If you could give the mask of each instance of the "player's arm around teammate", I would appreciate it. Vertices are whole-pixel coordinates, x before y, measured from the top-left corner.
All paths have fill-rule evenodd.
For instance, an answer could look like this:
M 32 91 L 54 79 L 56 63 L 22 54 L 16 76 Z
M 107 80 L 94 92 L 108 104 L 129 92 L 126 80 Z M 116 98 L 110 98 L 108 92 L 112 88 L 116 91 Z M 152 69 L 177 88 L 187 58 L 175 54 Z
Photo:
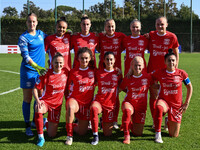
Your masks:
M 75 68 L 70 71 L 69 80 L 70 87 L 71 92 L 66 102 L 66 121 L 67 139 L 65 143 L 67 145 L 72 145 L 73 139 L 73 130 L 80 135 L 84 135 L 87 131 L 88 129 L 88 125 L 90 118 L 90 106 L 93 99 L 94 93 L 95 84 L 94 71 L 95 73 L 94 67 L 90 67 L 88 66 L 92 66 L 94 60 L 92 52 L 89 48 L 85 47 L 83 47 L 78 50 L 77 55 L 80 65 L 78 68 Z M 78 120 L 78 125 L 74 126 L 73 127 L 74 114 Z
M 97 145 L 99 140 L 98 131 L 98 114 L 102 113 L 102 120 L 103 132 L 105 136 L 109 136 L 112 135 L 113 122 L 115 121 L 115 117 L 116 113 L 115 113 L 117 101 L 118 99 L 118 87 L 122 79 L 122 75 L 118 75 L 118 71 L 114 70 L 115 58 L 114 53 L 109 51 L 104 54 L 104 69 L 99 69 L 96 73 L 96 78 L 98 85 L 98 92 L 95 98 L 90 107 L 90 115 L 92 127 L 93 135 L 93 139 L 91 143 L 93 145 Z
M 168 24 L 167 19 L 166 17 L 159 17 L 156 21 L 155 23 L 156 31 L 151 31 L 149 34 L 149 49 L 150 55 L 147 69 L 148 73 L 150 73 L 158 69 L 167 67 L 166 66 L 165 63 L 164 56 L 168 51 L 168 49 L 172 48 L 175 55 L 176 55 L 177 61 L 176 67 L 178 67 L 179 55 L 178 47 L 179 45 L 176 35 L 174 33 L 167 31 Z M 150 99 L 149 104 L 150 102 L 150 108 L 152 116 L 153 119 L 155 107 L 155 103 L 158 95 L 158 90 L 156 90 L 151 87 L 150 88 Z
M 68 75 L 68 70 L 65 68 L 63 68 L 64 63 L 64 59 L 62 55 L 60 53 L 56 53 L 58 54 L 55 54 L 52 61 L 52 65 L 53 69 L 49 69 L 46 75 L 44 76 L 40 76 L 34 88 L 33 93 L 34 96 L 36 100 L 35 113 L 35 122 L 37 130 L 38 136 L 38 140 L 37 145 L 41 147 L 43 146 L 45 141 L 43 131 L 43 114 L 47 113 L 48 111 L 48 122 L 45 124 L 47 128 L 47 132 L 50 137 L 55 137 L 57 132 L 58 125 L 60 117 L 62 104 L 63 100 L 64 91 L 66 87 Z M 38 90 L 42 90 L 45 89 L 41 98 L 38 97 Z
M 44 42 L 44 38 L 47 36 L 40 30 L 36 30 L 37 24 L 38 24 L 37 17 L 34 13 L 30 13 L 32 14 L 29 14 L 26 21 L 27 29 L 19 38 L 18 44 L 21 52 L 21 55 L 23 58 L 20 69 L 20 87 L 22 88 L 23 92 L 23 100 L 22 109 L 23 113 L 24 121 L 26 125 L 26 135 L 30 136 L 34 136 L 31 130 L 29 120 L 30 122 L 30 104 L 32 100 L 32 91 L 36 81 L 39 76 L 40 75 L 44 75 L 46 70 L 45 69 L 45 57 Z
M 147 106 L 147 95 L 148 91 L 151 81 L 151 75 L 143 71 L 144 67 L 144 62 L 142 57 L 138 56 L 135 56 L 131 62 L 130 69 L 132 69 L 132 73 L 133 73 L 129 78 L 127 77 L 124 78 L 120 86 L 120 91 L 122 90 L 126 90 L 127 94 L 122 104 L 122 110 L 123 114 L 122 119 L 122 126 L 124 133 L 124 139 L 123 143 L 126 144 L 130 144 L 130 134 L 129 130 L 131 129 L 132 133 L 136 136 L 140 136 L 142 135 L 145 121 Z
M 154 116 L 155 126 L 155 142 L 159 143 L 163 143 L 163 141 L 161 135 L 161 126 L 163 114 L 169 113 L 168 114 L 168 125 L 169 135 L 173 137 L 178 137 L 180 129 L 181 121 L 182 117 L 182 113 L 186 111 L 189 105 L 190 100 L 192 95 L 192 85 L 187 74 L 184 70 L 178 69 L 176 68 L 177 64 L 177 60 L 176 56 L 173 52 L 169 50 L 169 51 L 170 52 L 165 55 L 165 63 L 167 67 L 163 69 L 158 70 L 152 74 L 153 78 L 154 79 L 158 81 L 159 81 L 161 88 L 157 102 Z M 184 83 L 187 89 L 187 93 L 185 102 L 183 104 L 182 95 L 182 82 Z

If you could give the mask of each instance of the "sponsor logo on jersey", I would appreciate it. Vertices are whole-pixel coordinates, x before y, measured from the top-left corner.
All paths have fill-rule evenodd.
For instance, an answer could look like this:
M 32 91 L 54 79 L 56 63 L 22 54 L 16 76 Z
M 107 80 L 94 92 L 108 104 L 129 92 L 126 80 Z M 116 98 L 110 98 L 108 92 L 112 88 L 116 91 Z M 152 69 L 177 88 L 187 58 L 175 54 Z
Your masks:
M 162 44 L 166 45 L 169 45 L 170 43 L 170 39 L 164 39 L 164 43 Z
M 118 39 L 113 39 L 113 44 L 118 44 L 119 43 Z
M 139 46 L 144 46 L 144 41 L 143 40 L 139 40 L 138 43 Z
M 180 76 L 174 76 L 174 82 L 179 82 L 180 80 Z

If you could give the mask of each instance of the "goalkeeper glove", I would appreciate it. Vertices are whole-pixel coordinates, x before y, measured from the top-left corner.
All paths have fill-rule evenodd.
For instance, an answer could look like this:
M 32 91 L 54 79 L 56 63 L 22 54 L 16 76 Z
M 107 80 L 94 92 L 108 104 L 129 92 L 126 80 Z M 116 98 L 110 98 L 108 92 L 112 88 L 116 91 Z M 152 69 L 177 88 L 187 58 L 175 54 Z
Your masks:
M 44 68 L 38 65 L 34 62 L 30 65 L 38 72 L 38 73 L 41 77 L 41 74 L 43 77 L 46 73 L 48 71 Z

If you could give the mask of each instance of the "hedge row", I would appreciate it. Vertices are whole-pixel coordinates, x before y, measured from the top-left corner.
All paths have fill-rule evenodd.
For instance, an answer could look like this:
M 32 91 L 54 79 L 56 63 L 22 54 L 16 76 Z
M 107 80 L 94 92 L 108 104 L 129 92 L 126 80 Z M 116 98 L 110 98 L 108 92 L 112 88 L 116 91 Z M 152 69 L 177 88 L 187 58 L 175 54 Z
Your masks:
M 26 29 L 26 23 L 25 25 L 26 20 L 22 19 L 12 19 L 2 18 L 2 37 L 2 44 L 5 45 L 13 44 L 17 44 L 18 40 L 18 38 Z M 190 21 L 176 20 L 170 20 L 168 21 L 169 27 L 168 25 L 168 30 L 176 34 L 183 51 L 190 51 Z M 200 20 L 196 20 L 194 21 L 193 22 L 193 41 L 194 51 L 199 52 L 200 52 Z M 39 23 L 37 29 L 39 29 L 43 31 L 47 34 L 49 35 L 54 33 L 55 31 L 55 21 L 53 20 L 39 20 Z M 129 27 L 130 23 L 133 20 L 129 19 L 119 19 L 121 20 L 116 20 L 115 19 L 117 28 L 116 29 L 117 32 L 122 32 L 126 34 L 127 35 L 131 35 Z M 147 33 L 152 30 L 155 30 L 155 19 L 141 19 L 142 25 L 142 29 L 141 33 Z M 104 31 L 104 20 L 93 20 L 92 23 L 91 31 L 100 32 Z M 80 21 L 78 20 L 68 20 L 68 28 L 72 29 L 74 33 L 75 32 L 80 32 Z

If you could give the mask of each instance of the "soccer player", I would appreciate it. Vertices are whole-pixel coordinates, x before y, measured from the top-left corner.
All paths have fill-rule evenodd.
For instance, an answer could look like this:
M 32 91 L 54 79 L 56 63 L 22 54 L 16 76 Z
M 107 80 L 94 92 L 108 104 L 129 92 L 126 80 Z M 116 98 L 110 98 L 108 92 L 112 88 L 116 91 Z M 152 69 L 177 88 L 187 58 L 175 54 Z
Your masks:
M 96 73 L 96 79 L 98 83 L 98 93 L 95 97 L 95 99 L 92 103 L 90 109 L 90 115 L 92 127 L 93 135 L 94 137 L 91 143 L 93 145 L 97 145 L 99 140 L 98 133 L 98 114 L 102 113 L 103 128 L 103 132 L 105 136 L 109 136 L 112 134 L 113 122 L 114 122 L 116 117 L 114 116 L 116 115 L 115 110 L 116 104 L 119 98 L 118 97 L 118 87 L 122 79 L 122 75 L 118 75 L 118 71 L 114 70 L 115 58 L 114 53 L 109 51 L 104 54 L 104 69 L 99 69 Z
M 64 67 L 68 69 L 69 71 L 71 68 L 71 62 L 70 45 L 70 34 L 66 33 L 67 26 L 67 22 L 64 20 L 58 20 L 56 24 L 56 33 L 53 35 L 48 36 L 45 40 L 45 49 L 47 52 L 49 56 L 50 66 L 51 69 L 52 67 L 52 59 L 54 55 L 58 52 L 59 52 L 63 55 L 64 59 Z
M 73 139 L 73 127 L 74 113 L 76 117 L 77 119 L 78 117 L 78 124 L 74 129 L 79 135 L 83 135 L 87 132 L 88 128 L 88 124 L 90 119 L 90 106 L 93 99 L 94 93 L 95 83 L 95 79 L 94 75 L 95 75 L 94 67 L 92 67 L 94 62 L 93 54 L 91 50 L 87 47 L 83 47 L 79 49 L 77 53 L 77 57 L 79 61 L 79 67 L 73 68 L 70 72 L 68 83 L 71 86 L 70 89 L 71 92 L 66 102 L 66 121 L 67 139 L 65 143 L 67 145 L 72 145 Z
M 121 52 L 125 49 L 122 46 L 122 42 L 126 35 L 120 32 L 115 32 L 116 26 L 115 21 L 112 19 L 107 19 L 104 24 L 105 33 L 99 33 L 99 52 L 101 53 L 100 55 L 99 68 L 103 68 L 104 70 L 104 54 L 108 51 L 109 51 L 113 52 L 117 61 L 115 63 L 115 67 L 119 68 L 121 71 Z
M 131 62 L 130 67 L 131 71 L 133 74 L 129 77 L 125 77 L 122 82 L 120 86 L 120 91 L 122 90 L 126 92 L 127 94 L 122 104 L 122 113 L 123 111 L 122 120 L 122 126 L 124 133 L 124 139 L 123 143 L 126 144 L 130 144 L 130 134 L 129 129 L 131 129 L 132 133 L 136 136 L 140 136 L 142 135 L 145 121 L 147 106 L 147 101 L 148 95 L 147 97 L 149 87 L 151 82 L 151 75 L 143 71 L 144 67 L 144 61 L 142 57 L 140 56 L 135 56 Z M 132 121 L 131 123 L 131 119 L 132 117 Z
M 125 68 L 124 74 L 126 75 L 128 73 L 130 66 L 130 64 L 132 60 L 135 56 L 141 56 L 143 58 L 144 64 L 144 69 L 146 72 L 146 62 L 144 57 L 144 53 L 145 51 L 148 47 L 148 39 L 141 35 L 140 36 L 141 26 L 141 22 L 139 20 L 135 19 L 130 23 L 130 29 L 132 34 L 131 35 L 124 38 L 123 43 L 124 47 L 126 50 Z
M 26 126 L 26 135 L 31 136 L 33 136 L 30 125 L 29 120 L 30 122 L 30 106 L 32 98 L 32 91 L 34 87 L 36 81 L 39 76 L 40 75 L 44 75 L 46 70 L 45 69 L 45 57 L 44 42 L 44 38 L 47 36 L 40 30 L 36 30 L 37 24 L 38 24 L 37 17 L 34 13 L 32 13 L 28 15 L 26 23 L 28 29 L 22 34 L 19 38 L 18 44 L 21 52 L 21 55 L 23 59 L 21 63 L 20 72 L 20 86 L 23 90 L 23 102 L 22 107 L 23 115 Z
M 96 66 L 95 49 L 99 41 L 99 39 L 95 34 L 95 33 L 90 32 L 91 22 L 87 15 L 84 15 L 81 19 L 81 25 L 80 23 L 81 29 L 81 33 L 76 34 L 78 35 L 73 35 L 71 41 L 71 48 L 74 48 L 74 53 L 75 53 L 74 57 L 74 61 L 73 68 L 79 68 L 79 61 L 77 55 L 77 51 L 78 53 L 79 48 L 84 47 L 88 47 L 92 52 L 94 59 L 94 64 L 90 64 L 96 67 Z
M 168 31 L 167 30 L 168 23 L 167 22 L 167 18 L 165 17 L 158 17 L 160 18 L 156 19 L 156 25 L 155 23 L 156 29 L 156 31 L 151 31 L 149 34 L 149 49 L 150 55 L 148 64 L 147 68 L 147 72 L 150 73 L 160 68 L 164 68 L 166 67 L 164 59 L 164 55 L 168 52 L 168 49 L 172 48 L 175 55 L 176 55 L 177 61 L 176 67 L 178 67 L 179 57 L 179 52 L 178 48 L 179 44 L 177 38 L 175 34 Z M 152 116 L 153 119 L 153 113 L 155 109 L 155 104 L 158 94 L 158 90 L 154 89 L 155 88 L 150 87 L 150 108 Z
M 169 53 L 168 53 L 164 56 L 166 67 L 167 68 L 160 69 L 155 71 L 152 75 L 152 76 L 154 80 L 159 81 L 161 87 L 160 90 L 159 97 L 156 103 L 156 107 L 154 115 L 155 127 L 155 142 L 159 143 L 163 143 L 161 135 L 161 126 L 163 114 L 169 113 L 168 114 L 168 127 L 169 135 L 173 137 L 178 137 L 179 134 L 182 117 L 182 113 L 186 111 L 189 105 L 190 100 L 192 95 L 192 85 L 189 79 L 188 75 L 184 70 L 178 69 L 176 68 L 177 64 L 177 58 L 175 54 L 173 53 L 171 49 L 170 48 Z M 182 93 L 182 82 L 184 83 L 187 89 L 187 93 L 186 97 L 185 102 L 183 102 Z
M 67 84 L 68 73 L 69 71 L 65 68 L 63 68 L 64 64 L 64 58 L 60 53 L 56 53 L 52 59 L 52 69 L 49 69 L 46 75 L 44 76 L 40 76 L 34 87 L 33 93 L 36 100 L 35 113 L 35 122 L 37 130 L 38 136 L 38 138 L 37 145 L 41 147 L 44 145 L 45 141 L 43 133 L 43 114 L 47 113 L 48 111 L 48 122 L 45 124 L 47 128 L 48 135 L 51 137 L 55 137 L 57 132 L 58 125 L 60 117 L 62 104 L 63 100 L 64 91 L 65 91 Z M 42 97 L 38 98 L 38 91 L 43 91 Z
M 105 33 L 99 33 L 99 47 L 100 56 L 99 67 L 100 69 L 104 69 L 104 54 L 108 51 L 109 51 L 113 52 L 116 60 L 117 60 L 115 63 L 115 67 L 119 68 L 121 71 L 121 53 L 124 49 L 122 43 L 123 39 L 127 36 L 126 35 L 120 32 L 115 32 L 116 26 L 116 24 L 114 20 L 112 19 L 107 19 L 104 24 Z M 114 115 L 115 117 L 113 124 L 115 129 L 117 129 L 119 128 L 117 123 L 118 119 L 119 109 L 120 102 L 118 98 L 116 105 L 115 109 L 116 109 L 115 113 L 117 113 Z

